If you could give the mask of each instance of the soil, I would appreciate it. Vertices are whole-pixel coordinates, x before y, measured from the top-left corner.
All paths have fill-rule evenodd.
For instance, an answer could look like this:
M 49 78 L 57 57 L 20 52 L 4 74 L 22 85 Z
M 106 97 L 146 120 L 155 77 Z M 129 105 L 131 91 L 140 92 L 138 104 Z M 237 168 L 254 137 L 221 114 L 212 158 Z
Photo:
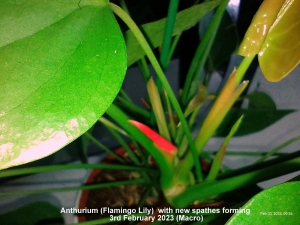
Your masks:
M 104 188 L 100 189 L 94 189 L 86 192 L 87 195 L 86 206 L 89 209 L 98 209 L 99 213 L 98 214 L 94 213 L 80 214 L 79 222 L 98 219 L 108 217 L 112 214 L 100 214 L 100 209 L 104 207 L 115 208 L 137 209 L 138 204 L 142 197 L 146 189 L 146 186 L 136 185 L 127 185 L 125 186 L 121 186 Z M 136 172 L 130 171 L 106 170 L 97 173 L 93 179 L 95 181 L 92 183 L 100 183 L 133 179 L 140 177 L 140 174 Z M 145 200 L 145 206 L 154 207 L 158 202 L 158 198 L 149 196 Z M 111 224 L 128 224 L 128 222 L 110 223 Z
M 146 190 L 146 186 L 136 185 L 128 185 L 124 186 L 121 186 L 96 189 L 86 191 L 82 191 L 81 200 L 80 198 L 79 208 L 98 209 L 98 213 L 93 213 L 79 214 L 78 216 L 79 222 L 94 220 L 111 216 L 111 213 L 105 214 L 100 214 L 100 209 L 104 207 L 115 208 L 120 209 L 121 207 L 125 209 L 136 209 L 138 212 L 138 204 L 144 194 Z M 135 171 L 104 170 L 94 170 L 88 179 L 87 184 L 92 184 L 116 181 L 126 180 L 139 178 L 140 174 Z M 143 206 L 157 208 L 170 207 L 166 201 L 163 197 L 156 194 L 156 196 L 147 195 Z M 190 206 L 190 208 L 206 208 L 204 207 L 216 208 L 224 206 L 224 202 L 216 202 L 209 204 L 200 204 L 195 201 L 195 204 Z M 131 223 L 127 221 L 125 222 L 120 222 L 108 223 L 114 225 L 126 225 Z M 140 222 L 139 225 L 152 224 L 149 222 Z M 108 157 L 105 161 L 111 163 L 111 159 Z M 127 161 L 129 159 L 123 155 L 123 156 Z M 153 213 L 157 216 L 158 212 Z M 209 165 L 203 164 L 208 167 Z

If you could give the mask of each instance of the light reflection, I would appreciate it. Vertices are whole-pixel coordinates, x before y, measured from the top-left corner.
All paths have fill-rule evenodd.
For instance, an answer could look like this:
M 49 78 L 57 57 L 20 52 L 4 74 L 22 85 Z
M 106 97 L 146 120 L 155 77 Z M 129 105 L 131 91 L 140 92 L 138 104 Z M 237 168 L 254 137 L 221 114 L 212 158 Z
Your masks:
M 11 165 L 15 165 L 22 164 L 36 160 L 43 158 L 57 151 L 65 145 L 70 141 L 70 138 L 66 135 L 64 131 L 60 131 L 55 133 L 53 137 L 51 137 L 44 141 L 45 137 L 41 135 L 34 141 L 34 145 L 33 143 L 30 148 L 26 149 L 21 149 L 21 152 L 19 156 L 15 159 L 10 162 Z
M 240 4 L 240 0 L 230 0 L 227 7 L 227 10 L 232 19 L 235 24 L 238 18 L 239 8 Z

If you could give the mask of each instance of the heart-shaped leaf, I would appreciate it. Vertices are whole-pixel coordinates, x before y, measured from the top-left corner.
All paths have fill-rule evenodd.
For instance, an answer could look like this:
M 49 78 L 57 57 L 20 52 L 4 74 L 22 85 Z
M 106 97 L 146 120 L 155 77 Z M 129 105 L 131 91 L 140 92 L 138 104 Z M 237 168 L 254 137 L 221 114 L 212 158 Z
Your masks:
M 288 182 L 268 189 L 261 192 L 255 196 L 247 203 L 243 207 L 240 211 L 240 213 L 236 213 L 225 225 L 237 225 L 244 224 L 242 225 L 263 224 L 298 224 L 300 220 L 300 207 L 299 203 L 300 199 L 300 182 Z
M 0 5 L 0 134 L 0 169 L 22 164 L 39 159 L 55 152 L 87 131 L 107 109 L 120 89 L 126 69 L 126 53 L 124 41 L 117 23 L 105 0 L 94 1 L 90 0 L 83 1 L 79 4 L 77 0 L 63 1 L 46 1 L 32 0 L 11 1 L 1 0 Z
M 271 0 L 265 0 L 261 5 L 245 35 L 237 54 L 244 56 L 252 56 L 258 53 L 259 64 L 263 74 L 268 81 L 275 82 L 279 81 L 285 77 L 300 63 L 300 25 L 299 21 L 300 17 L 299 11 L 300 5 L 300 0 L 279 0 L 275 1 Z
M 259 53 L 258 58 L 259 62 L 262 72 L 267 80 L 274 82 L 279 81 L 288 75 L 300 62 L 300 22 L 299 24 L 300 16 L 299 10 L 300 8 L 300 0 L 294 0 L 292 1 L 286 1 L 278 15 L 267 36 L 265 41 L 262 46 L 261 50 Z

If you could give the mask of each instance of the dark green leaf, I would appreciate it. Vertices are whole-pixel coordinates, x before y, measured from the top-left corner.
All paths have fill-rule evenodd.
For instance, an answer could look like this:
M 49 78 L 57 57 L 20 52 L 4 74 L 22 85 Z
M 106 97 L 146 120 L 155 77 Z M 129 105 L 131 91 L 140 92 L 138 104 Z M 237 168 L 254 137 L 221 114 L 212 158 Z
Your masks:
M 90 128 L 105 111 L 109 106 L 118 92 L 122 83 L 126 68 L 126 53 L 124 41 L 120 30 L 105 0 L 94 1 L 90 0 L 81 1 L 79 8 L 77 0 L 67 1 L 45 1 L 33 0 L 9 1 L 1 0 L 0 5 L 0 92 L 0 151 L 0 169 L 22 164 L 39 159 L 53 153 L 75 139 Z
M 195 25 L 204 15 L 212 10 L 219 5 L 220 1 L 219 0 L 216 0 L 200 4 L 189 8 L 178 13 L 176 17 L 176 20 L 173 32 L 173 35 L 179 34 L 181 32 Z M 166 19 L 162 19 L 155 22 L 149 23 L 142 26 L 141 25 L 141 29 L 153 48 L 155 48 L 162 44 L 164 32 L 165 27 Z M 144 56 L 145 54 L 139 44 L 136 40 L 131 31 L 127 31 L 125 34 L 125 38 L 127 46 L 128 62 L 129 66 Z
M 299 224 L 300 218 L 300 182 L 288 182 L 265 190 L 261 192 L 255 196 L 247 203 L 241 208 L 251 213 L 238 213 L 234 214 L 231 218 L 226 224 L 229 225 L 237 225 L 244 224 L 242 225 L 264 224 L 264 225 L 268 224 L 272 225 L 277 224 Z
M 294 110 L 279 110 L 257 109 L 231 109 L 216 132 L 215 136 L 225 136 L 229 133 L 231 128 L 236 120 L 242 115 L 244 115 L 243 120 L 238 130 L 234 136 L 240 136 L 249 134 L 257 132 L 262 130 L 266 128 L 279 120 L 290 113 L 294 112 Z
M 47 225 L 64 224 L 64 221 L 59 209 L 55 206 L 47 202 L 34 202 L 10 212 L 5 214 L 1 215 L 0 216 L 1 225 Z

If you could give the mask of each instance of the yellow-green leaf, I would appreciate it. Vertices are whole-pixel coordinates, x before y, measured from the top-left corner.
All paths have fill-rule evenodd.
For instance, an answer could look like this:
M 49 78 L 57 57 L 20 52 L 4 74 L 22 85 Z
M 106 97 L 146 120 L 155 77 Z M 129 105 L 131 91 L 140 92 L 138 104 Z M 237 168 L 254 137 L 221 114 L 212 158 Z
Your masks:
M 289 0 L 291 1 L 286 1 L 278 15 L 276 20 L 271 28 L 261 49 L 258 56 L 259 62 L 262 72 L 267 80 L 274 82 L 279 81 L 289 74 L 300 62 L 300 0 Z
M 251 24 L 248 29 L 244 37 L 237 52 L 237 54 L 244 56 L 252 56 L 258 54 L 270 28 L 276 19 L 279 12 L 281 8 L 285 1 L 286 0 L 264 0 L 259 8 L 259 9 L 253 18 Z
M 159 93 L 155 83 L 152 78 L 148 81 L 147 85 L 147 89 L 151 104 L 151 105 L 157 121 L 157 124 L 160 135 L 161 135 L 169 141 L 171 140 L 167 124 L 164 111 Z

